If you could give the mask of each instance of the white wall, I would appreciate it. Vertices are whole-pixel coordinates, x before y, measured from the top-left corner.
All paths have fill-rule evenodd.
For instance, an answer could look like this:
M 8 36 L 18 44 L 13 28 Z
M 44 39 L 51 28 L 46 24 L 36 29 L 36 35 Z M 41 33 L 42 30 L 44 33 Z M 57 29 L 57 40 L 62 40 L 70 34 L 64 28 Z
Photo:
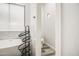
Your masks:
M 11 5 L 7 4 L 0 4 L 0 31 L 23 31 L 24 29 L 24 8 L 25 7 L 16 5 L 10 4 Z
M 42 18 L 42 33 L 43 31 L 42 36 L 44 37 L 45 41 L 46 42 L 52 46 L 55 47 L 55 26 L 56 12 L 56 4 L 52 3 L 54 4 L 44 4 L 43 8 L 42 6 L 43 10 L 42 8 L 42 15 L 43 13 Z
M 7 31 L 8 30 L 9 20 L 9 8 L 8 4 L 0 4 L 0 30 L 6 30 Z
M 10 14 L 9 19 L 10 17 L 9 22 L 9 31 L 20 31 L 18 30 L 23 31 L 24 29 L 24 6 L 21 6 L 10 4 L 10 11 L 9 9 Z M 8 6 L 9 6 L 9 5 L 8 4 Z
M 25 11 L 26 9 L 25 13 L 25 17 L 26 21 L 25 20 L 26 24 L 25 22 L 26 27 L 28 25 L 30 25 L 31 14 L 31 10 L 30 3 L 26 3 L 25 6 L 26 6 L 25 9 L 26 7 Z
M 66 4 L 62 4 L 62 10 L 61 8 L 62 12 L 62 16 L 61 14 L 62 18 L 62 48 L 61 52 L 62 50 L 62 55 L 68 55 L 66 56 L 73 55 L 77 55 L 75 56 L 79 55 L 79 4 L 77 3 L 72 4 L 74 3 L 67 4 L 69 3 L 64 3 Z

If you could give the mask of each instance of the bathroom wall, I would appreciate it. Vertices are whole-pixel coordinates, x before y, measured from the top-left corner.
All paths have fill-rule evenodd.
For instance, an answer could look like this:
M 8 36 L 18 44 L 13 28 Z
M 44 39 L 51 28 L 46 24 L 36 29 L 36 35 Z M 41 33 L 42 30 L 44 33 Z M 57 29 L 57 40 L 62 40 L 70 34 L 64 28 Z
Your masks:
M 2 3 L 4 4 L 0 4 L 0 31 L 23 31 L 24 29 L 24 7 L 22 6 L 14 5 L 12 4 L 8 5 L 10 4 L 6 4 Z
M 78 48 L 79 44 L 79 4 L 77 3 L 63 3 L 61 7 L 61 14 L 62 12 L 61 17 L 62 18 L 61 21 L 62 21 L 61 24 L 62 25 L 61 30 L 62 34 L 61 32 L 62 36 L 62 51 L 61 49 L 62 55 L 67 56 L 79 56 L 79 46 Z
M 26 6 L 25 9 L 26 10 L 25 12 L 25 16 L 26 22 L 25 20 L 26 24 L 25 22 L 26 27 L 28 24 L 30 27 L 31 17 L 31 8 L 30 3 L 26 3 L 25 6 Z
M 55 26 L 56 12 L 56 4 L 52 3 L 54 4 L 44 4 L 42 8 L 42 21 L 41 19 L 42 23 L 42 36 L 44 37 L 45 41 L 46 42 L 53 47 L 55 47 Z
M 6 30 L 7 31 L 8 30 L 9 20 L 9 8 L 8 4 L 0 4 L 0 30 Z

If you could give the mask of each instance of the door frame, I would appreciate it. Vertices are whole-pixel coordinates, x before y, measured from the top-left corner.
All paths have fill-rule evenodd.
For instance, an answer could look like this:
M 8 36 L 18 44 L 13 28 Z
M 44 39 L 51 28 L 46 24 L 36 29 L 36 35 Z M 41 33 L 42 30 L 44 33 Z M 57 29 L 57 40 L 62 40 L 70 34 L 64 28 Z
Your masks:
M 55 27 L 55 44 L 56 56 L 61 56 L 61 3 L 56 3 L 56 14 Z
M 55 20 L 55 50 L 56 50 L 55 56 L 61 56 L 61 3 L 56 3 L 56 20 Z M 34 51 L 35 53 L 34 54 L 35 56 L 41 56 L 41 53 L 40 53 L 41 50 L 40 50 L 41 49 L 41 46 L 40 45 L 42 44 L 39 42 L 38 41 L 41 41 L 41 39 L 37 37 L 36 38 L 38 38 L 39 40 L 33 40 L 35 43 L 33 47 L 35 47 Z M 36 23 L 35 25 L 33 24 L 32 25 L 34 25 L 34 26 L 31 26 L 34 27 L 35 26 L 37 28 L 36 25 L 37 23 L 36 22 L 37 22 L 37 18 L 36 19 L 33 19 L 33 16 L 36 16 L 37 17 L 37 4 L 31 4 L 32 7 L 31 8 L 32 10 L 31 10 L 31 13 L 32 15 L 31 15 L 31 21 L 35 22 Z M 34 34 L 34 33 L 31 33 L 31 34 Z M 34 11 L 33 8 L 34 8 Z M 39 36 L 39 35 L 36 35 Z M 38 47 L 39 44 L 39 47 Z M 35 6 L 35 7 L 34 6 Z M 36 29 L 37 30 L 37 29 Z M 36 31 L 35 31 L 36 32 Z M 37 34 L 37 33 L 36 33 Z M 34 36 L 33 36 L 34 37 Z M 33 39 L 33 38 L 32 38 Z M 37 42 L 38 42 L 38 43 Z

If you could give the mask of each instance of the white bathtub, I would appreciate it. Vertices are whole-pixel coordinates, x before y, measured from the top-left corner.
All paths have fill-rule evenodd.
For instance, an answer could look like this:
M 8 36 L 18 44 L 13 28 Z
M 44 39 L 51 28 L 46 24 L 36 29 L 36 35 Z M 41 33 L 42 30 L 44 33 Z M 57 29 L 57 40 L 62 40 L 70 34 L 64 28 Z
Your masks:
M 20 55 L 20 53 L 18 49 L 18 46 L 22 43 L 21 39 L 1 39 L 0 42 L 0 56 L 16 56 Z

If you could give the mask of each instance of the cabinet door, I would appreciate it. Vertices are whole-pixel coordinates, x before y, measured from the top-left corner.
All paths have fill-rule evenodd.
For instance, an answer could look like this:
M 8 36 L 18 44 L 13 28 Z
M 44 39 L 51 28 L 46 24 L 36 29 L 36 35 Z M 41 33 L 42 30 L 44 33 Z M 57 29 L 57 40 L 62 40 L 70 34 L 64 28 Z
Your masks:
M 24 7 L 23 6 L 13 5 L 11 3 L 10 8 L 10 30 L 13 31 L 23 31 L 24 29 Z
M 0 4 L 0 31 L 8 31 L 9 21 L 9 8 L 8 4 Z

